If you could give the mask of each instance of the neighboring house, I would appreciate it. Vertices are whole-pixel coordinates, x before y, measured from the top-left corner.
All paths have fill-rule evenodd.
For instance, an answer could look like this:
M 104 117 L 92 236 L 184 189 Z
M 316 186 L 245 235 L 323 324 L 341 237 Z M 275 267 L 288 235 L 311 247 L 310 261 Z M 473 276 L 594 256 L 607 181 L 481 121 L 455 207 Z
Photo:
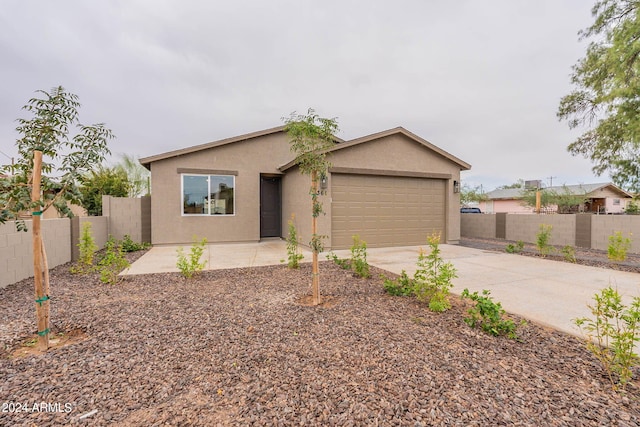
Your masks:
M 605 213 L 612 214 L 619 213 L 623 213 L 627 205 L 632 199 L 632 195 L 611 183 L 597 183 L 593 184 L 587 184 L 547 187 L 541 190 L 548 191 L 554 191 L 562 195 L 566 191 L 574 195 L 583 195 L 588 199 L 586 203 L 578 207 L 578 212 Z M 486 193 L 487 200 L 480 202 L 479 206 L 482 211 L 486 213 L 533 213 L 536 208 L 524 205 L 522 199 L 522 188 L 514 189 L 499 189 Z M 546 212 L 557 212 L 557 206 L 553 205 L 545 209 Z
M 140 159 L 141 164 L 151 171 L 152 182 L 151 215 L 153 244 L 191 243 L 195 237 L 206 237 L 209 242 L 248 242 L 270 237 L 287 237 L 287 221 L 294 216 L 301 244 L 308 244 L 311 236 L 311 218 L 310 177 L 301 174 L 295 162 L 284 126 L 265 130 Z M 443 242 L 456 243 L 460 236 L 459 194 L 453 192 L 459 188 L 460 171 L 470 169 L 470 165 L 403 128 L 399 127 L 349 141 L 336 138 L 336 145 L 327 152 L 332 166 L 321 185 L 324 194 L 320 198 L 326 214 L 318 218 L 319 234 L 325 235 L 325 249 L 349 248 L 352 244 L 352 236 L 358 234 L 371 247 L 414 245 L 426 244 L 428 235 L 440 232 Z

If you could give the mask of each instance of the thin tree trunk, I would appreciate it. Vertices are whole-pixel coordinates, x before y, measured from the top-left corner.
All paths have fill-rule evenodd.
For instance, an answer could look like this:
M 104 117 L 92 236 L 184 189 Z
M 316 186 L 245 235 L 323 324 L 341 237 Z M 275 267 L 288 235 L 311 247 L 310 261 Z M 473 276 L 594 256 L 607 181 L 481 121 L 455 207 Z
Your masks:
M 318 261 L 318 253 L 315 245 L 313 245 L 312 250 L 312 303 L 315 305 L 319 305 L 321 301 L 320 300 L 319 270 Z M 312 191 L 317 195 L 318 188 L 317 173 L 313 172 L 311 176 L 312 180 Z M 314 214 L 312 217 L 312 238 L 315 238 L 317 233 L 317 218 Z M 312 199 L 312 213 L 315 206 L 313 206 L 314 201 Z
M 49 298 L 43 303 L 43 307 L 45 312 L 45 319 L 46 329 L 50 329 L 50 285 L 49 266 L 44 241 L 42 238 L 41 241 L 42 261 L 44 280 L 44 294 Z
M 48 295 L 46 295 L 43 285 L 42 250 L 41 223 L 41 210 L 32 212 L 32 231 L 33 253 L 34 275 L 34 281 L 36 308 L 38 337 L 38 349 L 41 351 L 47 351 L 49 344 L 49 339 L 48 316 L 45 311 L 48 307 Z M 42 152 L 35 149 L 34 154 L 34 163 L 32 183 L 32 201 L 37 203 L 40 199 Z

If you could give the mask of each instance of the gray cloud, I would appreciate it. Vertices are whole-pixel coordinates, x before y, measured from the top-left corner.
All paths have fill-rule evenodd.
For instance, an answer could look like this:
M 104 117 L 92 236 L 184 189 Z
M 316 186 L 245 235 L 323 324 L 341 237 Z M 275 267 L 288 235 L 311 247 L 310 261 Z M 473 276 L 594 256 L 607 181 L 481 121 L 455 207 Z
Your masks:
M 490 187 L 524 178 L 558 177 L 554 182 L 591 182 L 609 177 L 593 178 L 588 161 L 568 155 L 565 147 L 578 135 L 554 117 L 559 100 L 568 91 L 571 66 L 584 54 L 585 44 L 577 41 L 577 32 L 591 23 L 590 4 L 581 0 L 543 0 L 532 2 L 505 0 L 448 2 L 442 1 L 247 1 L 230 2 L 149 0 L 94 2 L 71 0 L 57 2 L 8 0 L 0 10 L 0 40 L 2 99 L 0 106 L 0 151 L 14 153 L 15 119 L 24 115 L 20 109 L 37 89 L 46 89 L 59 84 L 80 96 L 82 122 L 105 121 L 117 136 L 111 151 L 145 156 L 278 125 L 281 117 L 313 106 L 322 116 L 338 116 L 343 138 L 349 139 L 400 125 L 474 165 L 463 177 L 468 183 Z

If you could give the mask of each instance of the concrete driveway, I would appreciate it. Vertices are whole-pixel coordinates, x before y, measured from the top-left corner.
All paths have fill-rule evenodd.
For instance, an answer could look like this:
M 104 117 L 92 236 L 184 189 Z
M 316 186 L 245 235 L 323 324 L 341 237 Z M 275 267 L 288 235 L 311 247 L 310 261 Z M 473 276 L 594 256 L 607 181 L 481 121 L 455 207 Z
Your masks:
M 640 274 L 623 272 L 516 255 L 443 244 L 441 246 L 443 258 L 454 263 L 459 277 L 455 279 L 453 293 L 460 294 L 465 287 L 472 291 L 490 290 L 495 301 L 499 301 L 508 312 L 515 313 L 532 321 L 579 336 L 579 332 L 571 320 L 583 316 L 592 317 L 587 305 L 592 303 L 592 296 L 610 284 L 618 289 L 628 303 L 633 296 L 640 296 Z M 286 257 L 286 242 L 279 240 L 268 240 L 257 243 L 233 244 L 208 244 L 204 257 L 208 260 L 206 269 L 215 269 L 273 265 L 279 265 Z M 404 269 L 410 275 L 414 274 L 420 247 L 397 247 L 393 248 L 368 248 L 368 262 L 374 266 L 398 274 Z M 156 246 L 135 262 L 126 274 L 139 274 L 163 272 L 176 272 L 176 246 Z M 301 262 L 311 262 L 311 253 L 303 248 L 304 258 Z M 340 257 L 349 257 L 349 250 L 334 252 Z M 184 246 L 187 253 L 190 246 Z M 319 259 L 326 259 L 323 253 Z

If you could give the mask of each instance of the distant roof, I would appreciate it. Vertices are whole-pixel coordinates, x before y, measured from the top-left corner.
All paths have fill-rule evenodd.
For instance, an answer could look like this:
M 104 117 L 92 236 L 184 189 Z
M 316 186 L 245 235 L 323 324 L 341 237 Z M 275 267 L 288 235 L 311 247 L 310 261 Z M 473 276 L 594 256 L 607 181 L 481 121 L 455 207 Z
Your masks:
M 564 192 L 566 188 L 572 195 L 584 195 L 592 193 L 598 190 L 610 187 L 610 189 L 619 193 L 623 197 L 632 198 L 631 194 L 618 187 L 612 183 L 608 182 L 606 183 L 580 184 L 576 185 L 567 185 L 542 188 L 542 190 L 549 191 Z M 523 188 L 515 188 L 513 189 L 497 189 L 485 194 L 489 200 L 501 200 L 521 199 Z

